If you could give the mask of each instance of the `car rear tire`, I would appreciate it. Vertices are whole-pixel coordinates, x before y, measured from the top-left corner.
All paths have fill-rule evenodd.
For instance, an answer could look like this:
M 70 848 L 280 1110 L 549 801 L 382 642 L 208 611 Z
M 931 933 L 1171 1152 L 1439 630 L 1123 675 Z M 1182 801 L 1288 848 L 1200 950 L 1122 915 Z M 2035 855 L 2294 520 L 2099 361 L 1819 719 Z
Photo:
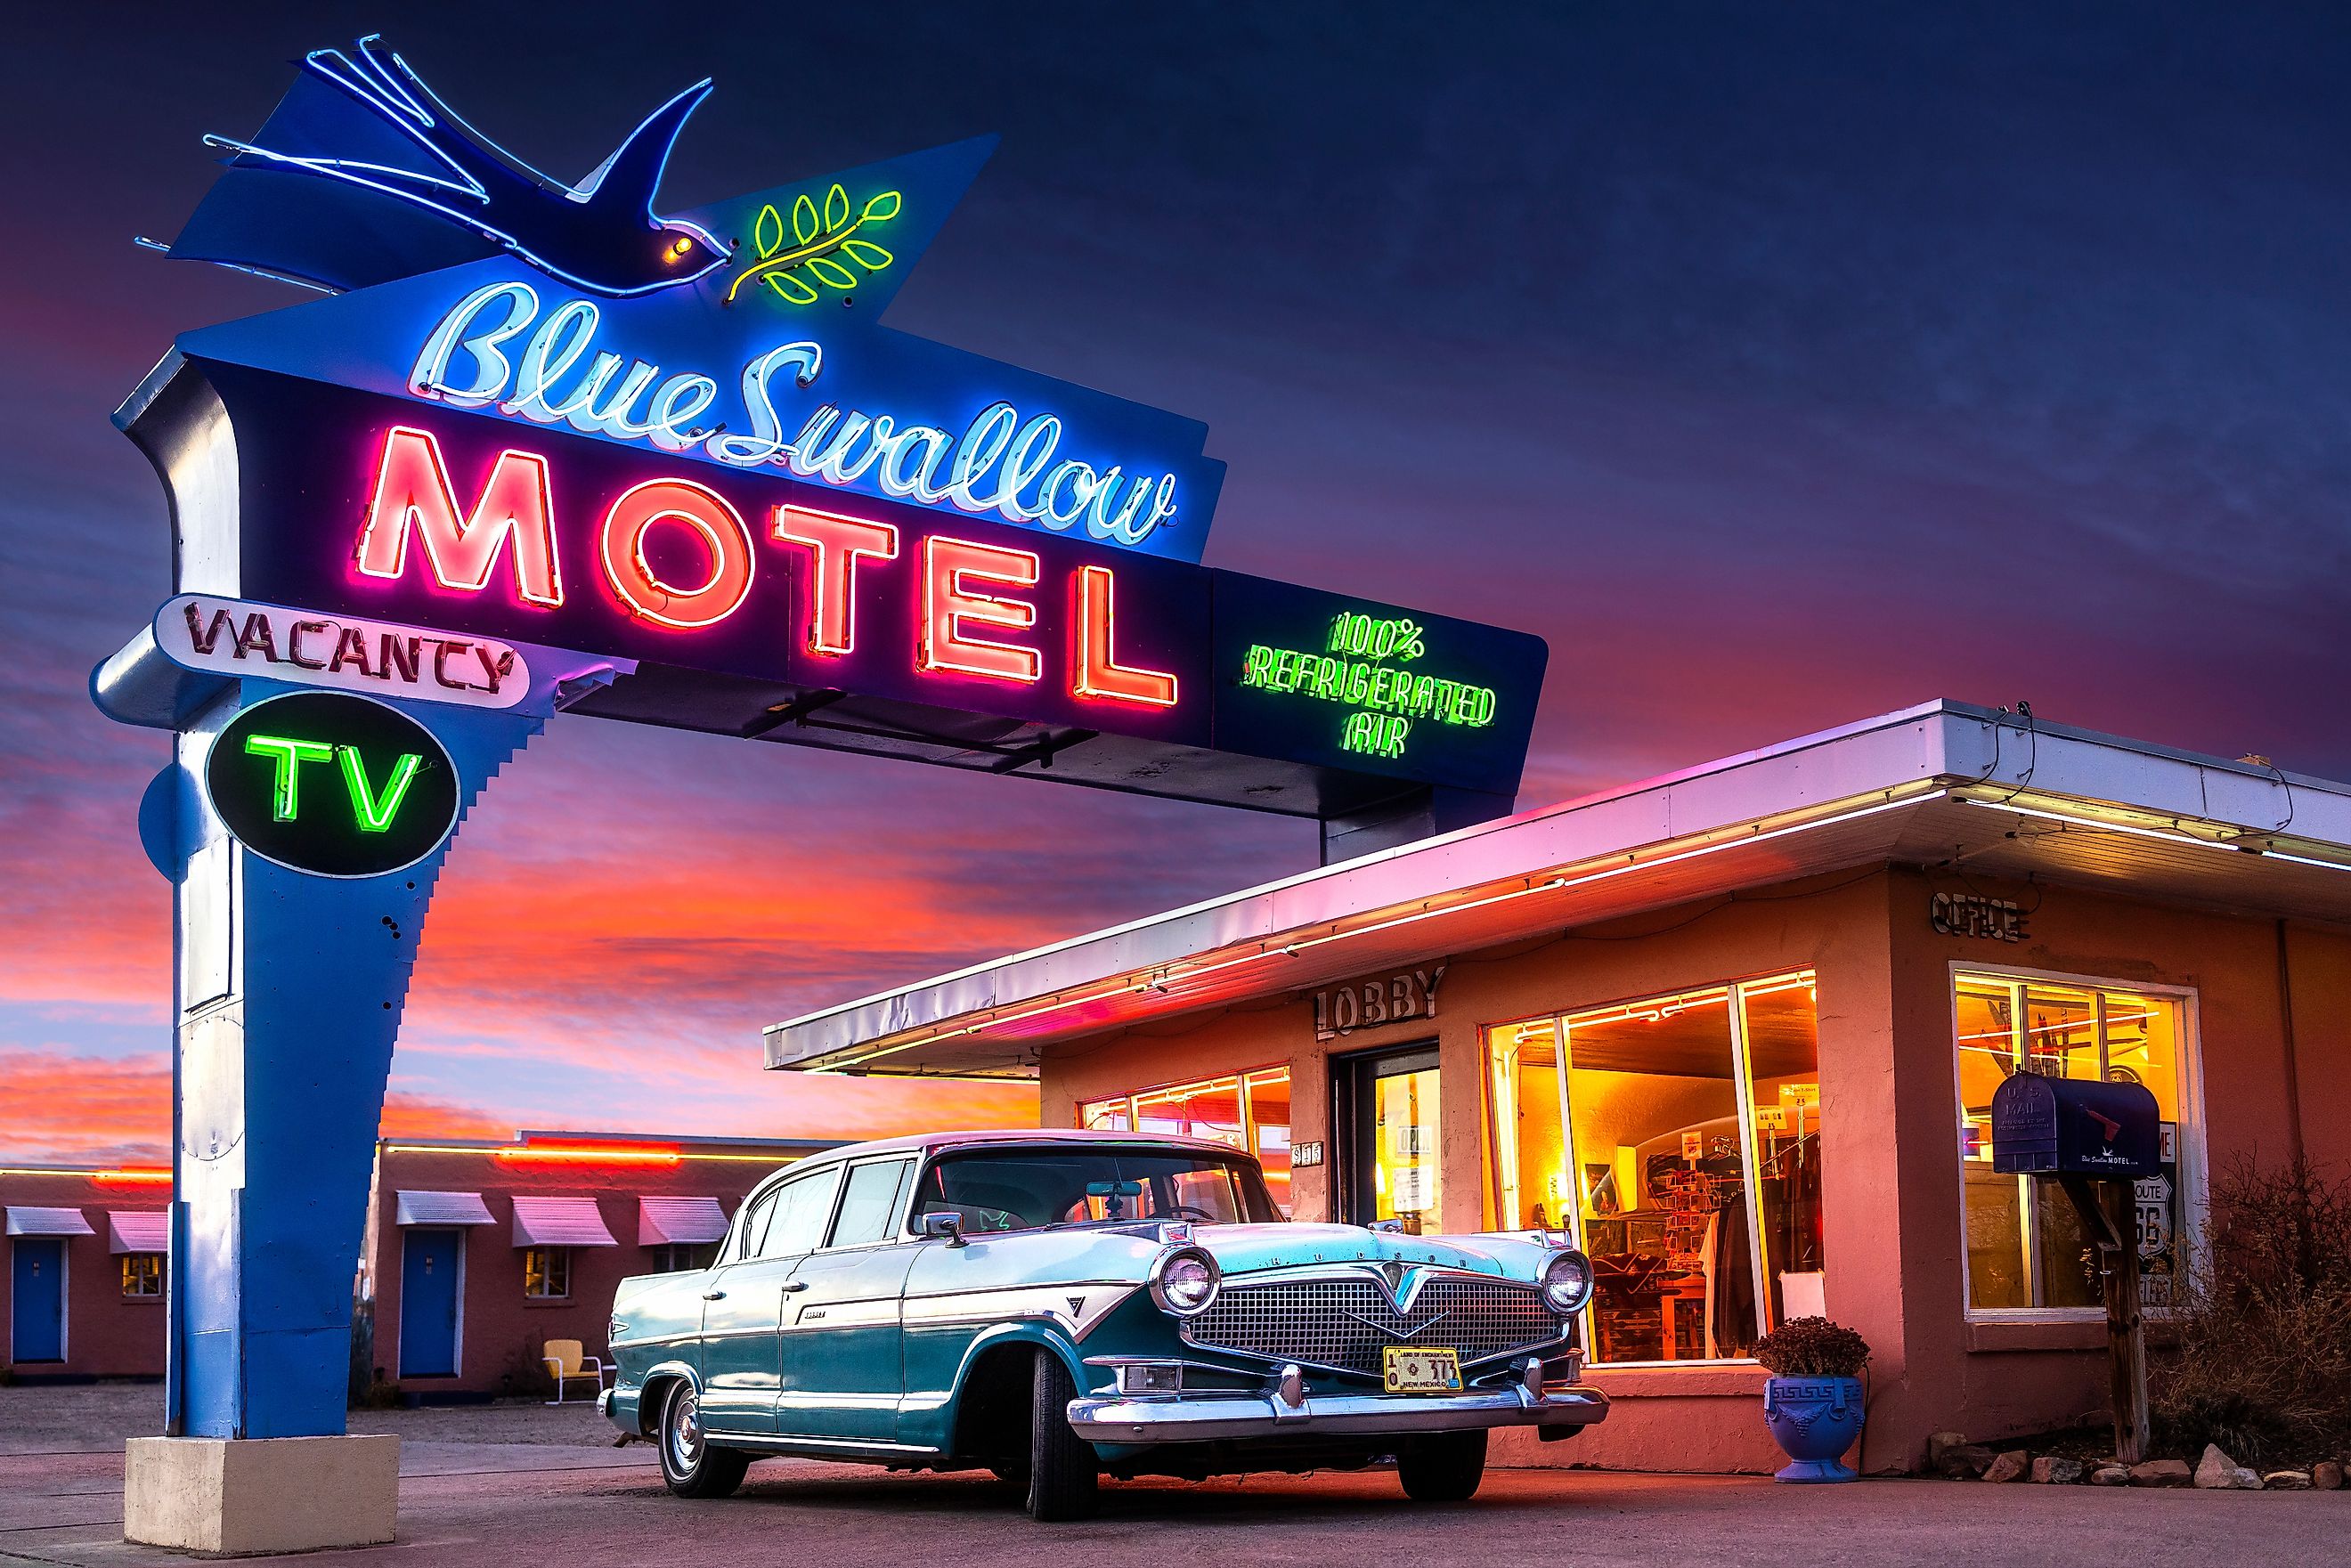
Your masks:
M 670 1491 L 682 1498 L 720 1498 L 734 1492 L 744 1478 L 750 1457 L 740 1451 L 717 1448 L 708 1442 L 698 1419 L 698 1394 L 690 1382 L 681 1379 L 674 1383 L 664 1402 L 657 1443 L 663 1477 Z
M 1487 1458 L 1488 1435 L 1484 1430 L 1431 1435 L 1397 1456 L 1398 1474 L 1405 1494 L 1416 1501 L 1434 1503 L 1467 1501 L 1479 1489 Z
M 1077 1436 L 1068 1420 L 1068 1405 L 1078 1396 L 1074 1381 L 1060 1356 L 1042 1349 L 1036 1355 L 1030 1430 L 1027 1508 L 1033 1520 L 1049 1522 L 1090 1518 L 1099 1503 L 1099 1463 L 1092 1445 Z

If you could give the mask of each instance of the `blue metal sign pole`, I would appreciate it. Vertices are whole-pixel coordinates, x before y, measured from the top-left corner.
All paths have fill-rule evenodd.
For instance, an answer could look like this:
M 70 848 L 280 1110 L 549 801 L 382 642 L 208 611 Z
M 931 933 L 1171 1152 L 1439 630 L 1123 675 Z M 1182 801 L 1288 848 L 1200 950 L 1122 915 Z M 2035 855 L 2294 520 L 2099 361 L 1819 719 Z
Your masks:
M 173 882 L 175 917 L 175 1154 L 166 1441 L 334 1437 L 345 1431 L 354 1276 L 391 1059 L 427 905 L 455 832 L 413 863 L 382 875 L 321 876 L 273 862 L 232 838 L 202 784 L 214 739 L 241 711 L 301 689 L 273 679 L 209 676 L 172 663 L 144 632 L 93 675 L 93 699 L 112 718 L 173 731 L 174 755 L 141 803 L 141 833 L 151 859 Z M 564 701 L 627 670 L 611 659 L 529 647 L 529 686 L 521 700 L 500 709 L 419 701 L 388 702 L 438 739 L 457 773 L 458 822 Z M 130 1528 L 137 1534 L 142 1497 L 131 1498 Z

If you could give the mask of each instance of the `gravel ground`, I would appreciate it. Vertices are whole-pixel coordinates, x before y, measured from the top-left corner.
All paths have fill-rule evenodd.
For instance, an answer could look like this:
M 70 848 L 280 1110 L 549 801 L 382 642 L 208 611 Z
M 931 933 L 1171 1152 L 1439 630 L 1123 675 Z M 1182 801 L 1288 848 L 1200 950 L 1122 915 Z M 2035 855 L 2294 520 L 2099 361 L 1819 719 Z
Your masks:
M 1839 1487 L 1780 1487 L 1760 1478 L 1641 1476 L 1587 1471 L 1494 1471 L 1471 1503 L 1437 1508 L 1409 1503 L 1391 1473 L 1228 1479 L 1196 1486 L 1154 1481 L 1109 1486 L 1101 1517 L 1081 1524 L 1040 1527 L 1024 1517 L 1015 1490 L 977 1476 L 897 1476 L 868 1468 L 777 1459 L 759 1463 L 736 1498 L 687 1503 L 666 1494 L 645 1447 L 615 1449 L 590 1408 L 518 1405 L 355 1414 L 354 1427 L 402 1436 L 400 1537 L 392 1545 L 317 1554 L 333 1561 L 410 1568 L 509 1568 L 519 1552 L 559 1555 L 568 1568 L 685 1562 L 705 1568 L 808 1561 L 831 1568 L 1165 1568 L 1170 1562 L 1266 1568 L 1407 1558 L 1419 1568 L 1519 1562 L 1532 1553 L 1562 1564 L 1656 1568 L 1801 1562 L 1813 1568 L 1965 1563 L 1971 1568 L 2080 1568 L 2087 1563 L 2158 1568 L 2346 1562 L 2351 1493 L 2252 1493 L 1876 1480 Z M 145 1568 L 187 1559 L 121 1542 L 121 1437 L 156 1426 L 162 1390 L 151 1385 L 0 1390 L 0 1563 Z
M 102 1383 L 80 1385 L 0 1387 L 0 1454 L 120 1452 L 127 1437 L 160 1434 L 162 1422 L 162 1385 Z M 350 1412 L 349 1427 L 352 1432 L 393 1433 L 411 1442 L 610 1448 L 617 1434 L 585 1400 L 553 1408 L 532 1399 L 483 1406 Z
M 1439 1507 L 1410 1504 L 1390 1474 L 1259 1477 L 1200 1484 L 1133 1482 L 1108 1488 L 1101 1517 L 1080 1524 L 1039 1527 L 1025 1517 L 1013 1489 L 972 1476 L 901 1477 L 865 1468 L 777 1459 L 758 1464 L 737 1497 L 688 1503 L 665 1493 L 642 1448 L 596 1451 L 528 1445 L 420 1445 L 403 1456 L 399 1539 L 392 1545 L 317 1554 L 328 1561 L 402 1568 L 510 1568 L 518 1555 L 556 1556 L 569 1568 L 678 1563 L 704 1568 L 805 1563 L 837 1568 L 1165 1568 L 1170 1563 L 1261 1568 L 1408 1560 L 1417 1568 L 1541 1561 L 1583 1568 L 1703 1568 L 1720 1563 L 1844 1568 L 1964 1563 L 1970 1568 L 2180 1568 L 2342 1562 L 2351 1494 L 2269 1494 L 1883 1481 L 1833 1487 L 1781 1487 L 1757 1478 L 1657 1477 L 1588 1472 L 1496 1471 L 1471 1503 Z M 187 1560 L 120 1541 L 120 1455 L 0 1456 L 0 1563 L 147 1568 Z M 415 1460 L 463 1449 L 464 1465 L 420 1469 Z

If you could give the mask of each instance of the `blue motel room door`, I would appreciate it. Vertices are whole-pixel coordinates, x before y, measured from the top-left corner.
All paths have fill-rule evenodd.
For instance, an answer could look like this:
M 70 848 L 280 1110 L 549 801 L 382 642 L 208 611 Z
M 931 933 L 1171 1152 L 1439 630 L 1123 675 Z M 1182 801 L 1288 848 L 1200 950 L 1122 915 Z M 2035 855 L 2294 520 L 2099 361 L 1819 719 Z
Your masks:
M 398 1376 L 455 1376 L 457 1373 L 458 1281 L 461 1231 L 411 1228 L 403 1239 Z
M 14 1239 L 11 1358 L 18 1364 L 63 1361 L 65 1346 L 65 1244 L 61 1239 L 21 1237 Z

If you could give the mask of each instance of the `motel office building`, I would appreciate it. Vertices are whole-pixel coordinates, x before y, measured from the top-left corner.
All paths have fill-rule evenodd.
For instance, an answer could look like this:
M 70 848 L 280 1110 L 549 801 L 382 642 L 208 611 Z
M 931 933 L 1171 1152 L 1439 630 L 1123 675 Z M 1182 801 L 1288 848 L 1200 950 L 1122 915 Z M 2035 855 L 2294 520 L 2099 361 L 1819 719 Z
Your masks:
M 995 963 L 770 1029 L 771 1066 L 1040 1079 L 1047 1124 L 1204 1134 L 1256 1153 L 1295 1218 L 1400 1221 L 1409 1232 L 1542 1227 L 1572 1233 L 1600 1277 L 1583 1327 L 1593 1381 L 1616 1402 L 1609 1421 L 1563 1446 L 1499 1437 L 1507 1462 L 1753 1471 L 1782 1462 L 1761 1425 L 1755 1339 L 1785 1318 L 1823 1312 L 1863 1332 L 1873 1348 L 1862 1462 L 1873 1471 L 1917 1469 L 1936 1429 L 1994 1439 L 2100 1418 L 2107 1402 L 2103 1312 L 2091 1259 L 2063 1195 L 1991 1169 L 1991 1092 L 2016 1071 L 2141 1082 L 2162 1113 L 2164 1176 L 2137 1186 L 2144 1292 L 2160 1343 L 2162 1306 L 2199 1246 L 2209 1172 L 2230 1158 L 2351 1160 L 2351 788 L 1941 703 L 1410 845 Z

